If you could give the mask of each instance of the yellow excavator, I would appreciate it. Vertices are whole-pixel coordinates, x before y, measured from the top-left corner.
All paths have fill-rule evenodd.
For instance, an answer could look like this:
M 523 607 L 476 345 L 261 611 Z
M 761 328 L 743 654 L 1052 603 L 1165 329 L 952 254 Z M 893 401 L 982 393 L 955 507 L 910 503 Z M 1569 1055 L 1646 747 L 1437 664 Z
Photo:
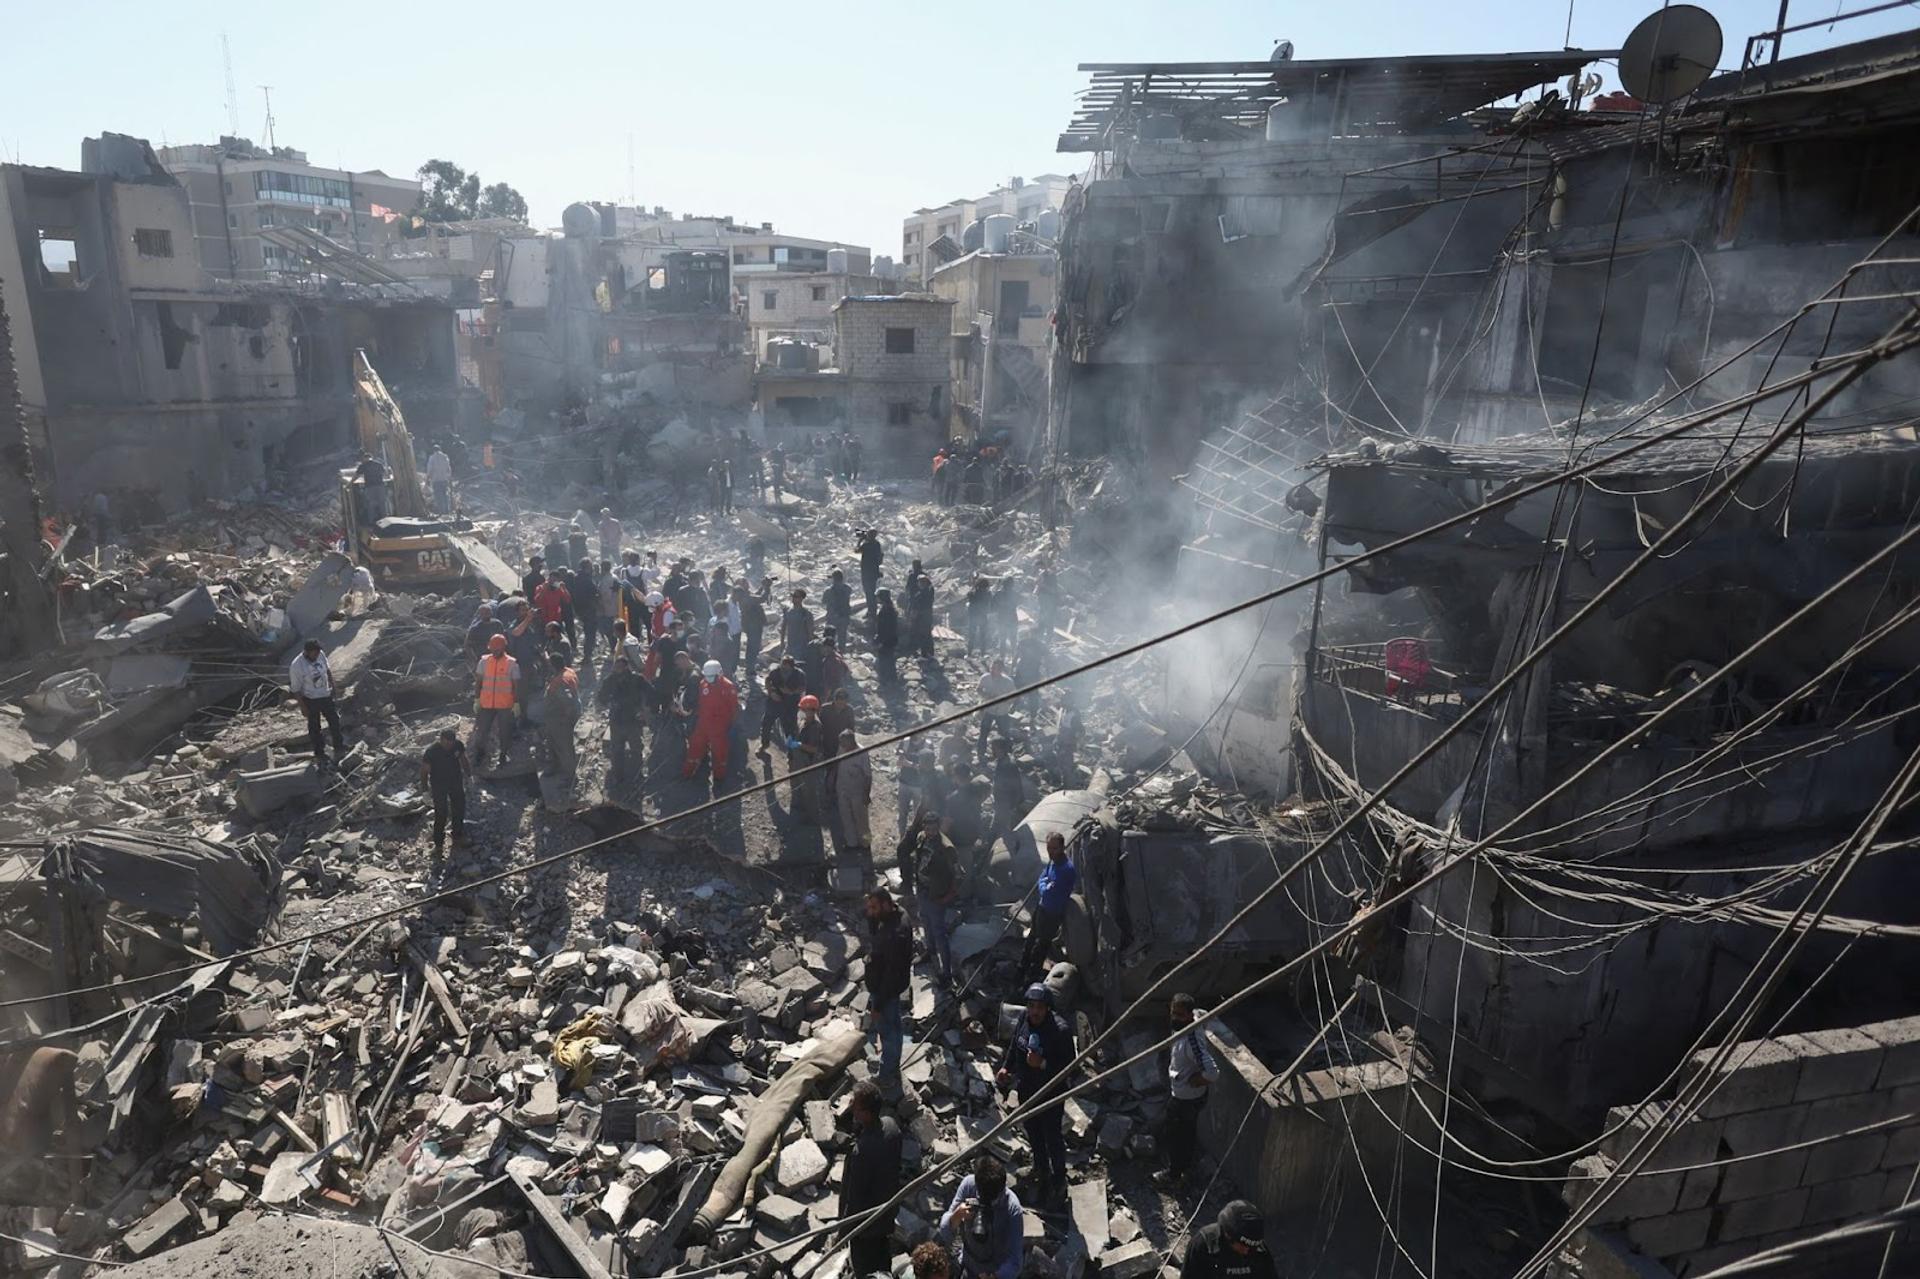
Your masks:
M 479 579 L 483 589 L 513 590 L 518 583 L 510 568 L 472 535 L 473 523 L 463 517 L 434 515 L 429 509 L 415 459 L 412 439 L 401 412 L 363 349 L 356 351 L 354 363 L 356 431 L 362 452 L 383 463 L 386 479 L 372 500 L 357 465 L 340 472 L 341 513 L 349 559 L 367 566 L 382 589 L 452 585 L 470 577 Z

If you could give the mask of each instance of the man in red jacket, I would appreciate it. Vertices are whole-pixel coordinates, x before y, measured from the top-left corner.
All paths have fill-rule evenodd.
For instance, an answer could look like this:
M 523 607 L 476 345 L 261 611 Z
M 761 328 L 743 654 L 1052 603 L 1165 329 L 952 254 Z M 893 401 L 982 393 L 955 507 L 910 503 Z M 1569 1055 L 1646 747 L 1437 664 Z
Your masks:
M 571 604 L 571 594 L 563 583 L 561 573 L 556 570 L 548 575 L 548 581 L 536 589 L 531 603 L 543 624 L 552 623 L 565 624 Z
M 729 731 L 739 708 L 736 685 L 724 676 L 721 663 L 711 659 L 703 665 L 694 724 L 683 766 L 683 778 L 692 778 L 704 756 L 712 755 L 711 779 L 717 790 L 727 774 Z

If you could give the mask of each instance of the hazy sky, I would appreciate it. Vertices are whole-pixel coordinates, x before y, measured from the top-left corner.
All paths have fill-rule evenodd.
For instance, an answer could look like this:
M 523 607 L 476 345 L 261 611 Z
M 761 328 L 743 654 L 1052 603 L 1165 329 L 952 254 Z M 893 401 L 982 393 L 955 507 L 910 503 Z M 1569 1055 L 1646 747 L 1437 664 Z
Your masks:
M 164 142 L 212 141 L 229 126 L 219 36 L 229 35 L 242 134 L 263 139 L 262 83 L 271 85 L 278 142 L 306 149 L 313 162 L 407 174 L 428 158 L 445 157 L 521 189 L 537 224 L 550 225 L 573 199 L 628 199 L 628 136 L 638 201 L 680 212 L 727 213 L 801 235 L 863 243 L 897 256 L 901 216 L 913 208 L 980 194 L 1014 174 L 1081 171 L 1083 158 L 1053 151 L 1084 78 L 1079 61 L 1262 59 L 1280 36 L 1294 40 L 1298 58 L 1551 49 L 1565 43 L 1567 8 L 1531 0 L 1258 4 L 1236 0 L 1052 0 L 1029 4 L 945 5 L 857 0 L 806 4 L 496 3 L 314 6 L 188 2 L 164 13 L 130 0 L 69 0 L 14 8 L 0 50 L 0 155 L 27 163 L 77 168 L 81 137 L 110 129 Z M 1612 49 L 1652 4 L 1575 0 L 1572 44 Z M 1737 67 L 1745 36 L 1773 26 L 1775 0 L 1716 0 L 1708 5 L 1728 34 L 1721 65 Z M 1910 8 L 1788 38 L 1788 54 L 1915 25 L 1920 11 Z M 1834 13 L 1800 2 L 1793 21 Z

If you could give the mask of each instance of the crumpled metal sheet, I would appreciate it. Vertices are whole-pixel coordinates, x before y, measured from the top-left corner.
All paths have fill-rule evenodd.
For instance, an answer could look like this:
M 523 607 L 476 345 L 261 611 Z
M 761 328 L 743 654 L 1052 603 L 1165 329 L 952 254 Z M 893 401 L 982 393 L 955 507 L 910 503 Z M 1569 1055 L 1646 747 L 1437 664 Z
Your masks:
M 46 841 L 40 874 L 88 886 L 110 899 L 133 908 L 198 923 L 207 949 L 219 957 L 253 944 L 281 906 L 282 865 L 272 854 L 192 837 L 122 828 L 100 828 L 66 834 Z

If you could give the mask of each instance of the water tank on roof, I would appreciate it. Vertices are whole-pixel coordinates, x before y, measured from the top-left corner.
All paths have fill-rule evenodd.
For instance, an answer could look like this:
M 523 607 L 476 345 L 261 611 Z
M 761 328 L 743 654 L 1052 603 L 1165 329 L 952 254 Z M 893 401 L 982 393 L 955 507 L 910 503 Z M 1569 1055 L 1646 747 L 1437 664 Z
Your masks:
M 1269 106 L 1265 120 L 1265 140 L 1269 142 L 1297 142 L 1307 138 L 1311 121 L 1301 105 L 1283 98 Z
M 1016 221 L 1012 216 L 1005 214 L 992 214 L 982 220 L 983 228 L 983 249 L 988 254 L 1003 254 L 1009 251 L 1010 238 Z
M 826 251 L 826 268 L 829 273 L 840 274 L 846 274 L 849 269 L 849 255 L 847 250 L 843 248 L 833 248 Z
M 1141 119 L 1137 129 L 1137 139 L 1144 141 L 1154 141 L 1165 140 L 1176 141 L 1182 139 L 1183 131 L 1179 117 L 1166 113 L 1148 114 Z
M 1041 238 L 1050 241 L 1056 241 L 1060 235 L 1062 214 L 1057 210 L 1051 209 L 1042 209 L 1035 218 L 1035 234 Z
M 980 250 L 984 242 L 984 226 L 982 220 L 977 219 L 967 224 L 962 233 L 961 240 L 961 247 L 964 252 L 975 252 Z
M 566 207 L 562 215 L 562 230 L 568 238 L 588 238 L 597 234 L 601 224 L 599 212 L 589 204 L 576 202 Z

